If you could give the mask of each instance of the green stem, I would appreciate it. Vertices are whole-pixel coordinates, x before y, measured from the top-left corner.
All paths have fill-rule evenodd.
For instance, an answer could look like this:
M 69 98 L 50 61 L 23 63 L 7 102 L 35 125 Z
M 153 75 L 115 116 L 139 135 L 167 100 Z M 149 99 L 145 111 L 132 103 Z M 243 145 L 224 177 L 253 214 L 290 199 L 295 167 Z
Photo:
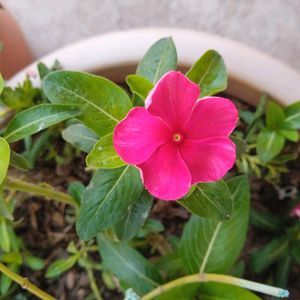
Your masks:
M 44 187 L 40 185 L 33 184 L 25 181 L 8 176 L 5 181 L 4 184 L 4 189 L 8 190 L 12 190 L 22 192 L 26 192 L 33 195 L 45 197 L 45 198 L 51 200 L 49 199 L 55 200 L 62 203 L 77 207 L 78 206 L 76 202 L 72 197 L 65 193 L 57 191 L 53 189 L 48 187 Z
M 0 264 L 0 272 L 1 272 L 14 281 L 20 285 L 23 289 L 28 291 L 40 299 L 47 300 L 55 300 L 55 298 L 40 289 L 29 281 L 28 279 L 21 276 L 15 273 L 1 263 Z
M 290 293 L 286 290 L 246 280 L 227 275 L 215 274 L 199 273 L 179 278 L 163 285 L 153 290 L 141 298 L 141 300 L 148 300 L 152 299 L 169 290 L 177 287 L 193 283 L 206 282 L 216 282 L 234 285 L 237 286 L 258 292 L 281 298 L 288 297 Z
M 90 286 L 93 292 L 96 299 L 97 300 L 103 300 L 103 299 L 98 288 L 93 272 L 91 268 L 87 266 L 85 268 L 87 273 L 90 284 Z

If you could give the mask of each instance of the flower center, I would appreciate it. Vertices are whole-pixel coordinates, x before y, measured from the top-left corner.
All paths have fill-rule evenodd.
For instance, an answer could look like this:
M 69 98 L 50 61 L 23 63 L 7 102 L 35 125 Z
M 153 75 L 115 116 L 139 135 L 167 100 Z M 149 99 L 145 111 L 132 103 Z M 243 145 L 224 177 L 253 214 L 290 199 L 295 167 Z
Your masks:
M 182 142 L 183 136 L 181 134 L 177 133 L 173 135 L 173 140 L 175 143 L 179 143 Z

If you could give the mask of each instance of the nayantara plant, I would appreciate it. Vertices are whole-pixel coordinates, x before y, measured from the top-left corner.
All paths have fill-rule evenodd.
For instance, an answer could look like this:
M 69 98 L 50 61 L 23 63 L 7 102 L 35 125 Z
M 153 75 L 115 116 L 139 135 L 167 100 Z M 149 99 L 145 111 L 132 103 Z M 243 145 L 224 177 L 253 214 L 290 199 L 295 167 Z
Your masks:
M 258 299 L 264 294 L 281 298 L 288 297 L 287 285 L 292 263 L 300 264 L 300 242 L 299 201 L 296 194 L 282 205 L 281 215 L 276 215 L 262 203 L 252 205 L 249 182 L 260 181 L 278 189 L 282 178 L 289 169 L 289 163 L 298 157 L 297 141 L 300 124 L 300 102 L 283 109 L 267 95 L 263 95 L 256 109 L 226 94 L 227 74 L 223 59 L 215 50 L 207 50 L 186 74 L 176 69 L 177 61 L 176 48 L 171 38 L 162 38 L 151 47 L 138 65 L 136 73 L 126 77 L 127 86 L 120 87 L 106 78 L 82 72 L 63 70 L 57 62 L 50 69 L 41 62 L 38 66 L 39 74 L 29 74 L 25 81 L 14 89 L 7 87 L 1 77 L 0 144 L 0 267 L 0 299 L 18 297 L 29 292 L 42 299 L 58 299 L 60 294 L 50 295 L 47 285 L 29 281 L 34 271 L 39 271 L 50 285 L 71 270 L 84 269 L 90 286 L 85 299 L 187 299 Z M 70 230 L 76 231 L 77 237 L 70 241 L 63 256 L 55 260 L 37 256 L 38 251 L 27 246 L 19 226 L 24 220 L 22 213 L 29 202 L 41 198 L 59 202 Z M 35 177 L 46 162 L 52 169 L 71 165 L 75 171 L 73 177 L 64 179 L 63 191 L 44 183 L 44 176 L 38 184 Z M 245 265 L 245 254 L 240 255 L 246 241 L 249 225 L 252 232 L 259 228 L 268 232 L 268 242 L 252 250 Z M 248 280 L 249 268 L 262 281 L 268 274 L 268 285 Z M 180 218 L 170 216 L 173 230 L 163 216 L 172 210 L 180 211 Z M 43 83 L 36 88 L 33 84 L 38 76 Z M 77 161 L 85 158 L 86 165 L 82 166 Z

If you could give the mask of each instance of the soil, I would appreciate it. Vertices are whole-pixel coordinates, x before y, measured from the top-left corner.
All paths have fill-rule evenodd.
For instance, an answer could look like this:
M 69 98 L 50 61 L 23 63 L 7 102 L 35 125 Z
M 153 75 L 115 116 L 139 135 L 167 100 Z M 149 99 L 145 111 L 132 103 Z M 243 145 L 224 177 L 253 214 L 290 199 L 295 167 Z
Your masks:
M 26 246 L 33 254 L 44 259 L 47 265 L 57 259 L 67 257 L 66 247 L 70 241 L 78 242 L 74 227 L 74 218 L 71 210 L 64 205 L 34 197 L 27 197 L 17 209 L 15 215 L 21 221 L 17 227 L 17 232 L 23 239 Z M 77 300 L 94 298 L 87 298 L 91 292 L 85 271 L 81 267 L 76 267 L 65 273 L 57 279 L 45 279 L 45 271 L 34 272 L 24 267 L 21 271 L 22 275 L 27 277 L 33 282 L 49 293 L 61 300 L 67 299 Z M 53 160 L 46 162 L 41 158 L 38 163 L 38 170 L 27 174 L 25 178 L 30 178 L 30 182 L 46 182 L 65 192 L 68 184 L 73 181 L 81 181 L 86 185 L 89 181 L 91 174 L 85 171 L 85 162 L 84 157 L 76 157 L 71 162 L 63 166 L 57 166 Z M 168 247 L 164 237 L 170 234 L 180 236 L 184 225 L 190 214 L 182 207 L 172 202 L 155 201 L 150 217 L 160 220 L 164 225 L 166 229 L 162 236 L 162 240 L 152 250 L 152 255 L 158 255 L 164 252 Z M 280 200 L 278 189 L 265 181 L 251 177 L 251 199 L 253 207 L 267 209 L 280 215 L 280 202 L 286 200 Z M 269 237 L 266 233 L 250 226 L 246 243 L 241 256 L 246 263 L 245 278 L 261 282 L 267 282 L 269 274 L 255 275 L 250 272 L 247 266 L 250 254 L 255 248 L 265 244 Z M 290 164 L 290 172 L 282 177 L 281 187 L 293 187 L 299 190 L 300 184 L 300 158 Z M 300 267 L 293 266 L 288 288 L 291 293 L 290 299 L 300 299 Z M 116 290 L 108 290 L 103 283 L 100 272 L 94 272 L 104 299 L 114 300 L 123 299 L 121 291 Z M 57 141 L 57 152 L 61 151 L 62 140 Z M 97 261 L 101 261 L 99 256 L 96 252 L 93 258 Z M 28 299 L 36 299 L 28 294 Z M 265 296 L 263 299 L 272 299 Z

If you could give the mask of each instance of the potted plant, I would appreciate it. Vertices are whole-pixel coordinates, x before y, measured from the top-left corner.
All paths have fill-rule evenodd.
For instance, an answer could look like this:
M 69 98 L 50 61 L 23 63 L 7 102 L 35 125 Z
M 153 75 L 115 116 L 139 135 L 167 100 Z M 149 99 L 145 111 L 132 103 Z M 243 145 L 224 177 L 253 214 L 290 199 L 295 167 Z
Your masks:
M 41 88 L 33 87 L 29 78 L 18 89 L 4 88 L 1 99 L 6 111 L 13 111 L 14 116 L 2 129 L 0 150 L 2 159 L 0 178 L 3 188 L 1 203 L 1 249 L 2 293 L 13 293 L 10 278 L 40 298 L 48 300 L 52 297 L 15 273 L 22 266 L 33 269 L 44 269 L 45 262 L 34 255 L 16 236 L 19 224 L 13 218 L 18 211 L 14 199 L 19 192 L 26 192 L 38 197 L 55 200 L 61 204 L 71 228 L 75 227 L 79 238 L 70 242 L 67 249 L 68 255 L 47 265 L 46 278 L 60 277 L 74 266 L 85 269 L 95 299 L 113 299 L 109 287 L 124 292 L 127 299 L 194 299 L 198 298 L 260 299 L 250 290 L 278 297 L 288 297 L 287 290 L 240 278 L 244 270 L 243 258 L 240 254 L 246 240 L 250 211 L 250 182 L 263 189 L 279 186 L 285 172 L 293 169 L 287 164 L 296 158 L 299 125 L 299 102 L 283 108 L 266 95 L 262 96 L 257 109 L 231 98 L 227 90 L 227 72 L 221 55 L 212 49 L 205 52 L 186 73 L 176 71 L 177 51 L 172 38 L 162 38 L 152 45 L 140 62 L 135 73 L 126 77 L 127 91 L 104 77 L 76 71 L 59 70 L 58 63 L 51 69 L 42 63 L 38 65 L 39 76 L 42 80 Z M 297 218 L 297 198 L 282 204 L 282 217 L 274 216 L 272 207 L 260 201 L 251 208 L 252 234 L 256 227 L 273 233 L 266 246 L 262 242 L 258 250 L 251 246 L 251 255 L 245 255 L 244 260 L 250 260 L 251 272 L 245 268 L 250 277 L 267 270 L 274 284 L 285 287 L 288 278 L 287 271 L 292 262 L 299 263 L 299 222 Z M 40 174 L 36 169 L 45 163 L 44 168 L 51 170 L 72 165 L 67 177 L 62 173 L 62 184 L 68 193 L 21 179 L 19 171 L 7 175 L 8 166 L 17 169 L 32 169 L 31 174 Z M 106 288 L 99 290 L 99 271 Z M 99 251 L 102 260 L 94 257 L 93 251 Z M 79 165 L 85 157 L 87 169 Z M 9 264 L 13 272 L 4 265 Z

